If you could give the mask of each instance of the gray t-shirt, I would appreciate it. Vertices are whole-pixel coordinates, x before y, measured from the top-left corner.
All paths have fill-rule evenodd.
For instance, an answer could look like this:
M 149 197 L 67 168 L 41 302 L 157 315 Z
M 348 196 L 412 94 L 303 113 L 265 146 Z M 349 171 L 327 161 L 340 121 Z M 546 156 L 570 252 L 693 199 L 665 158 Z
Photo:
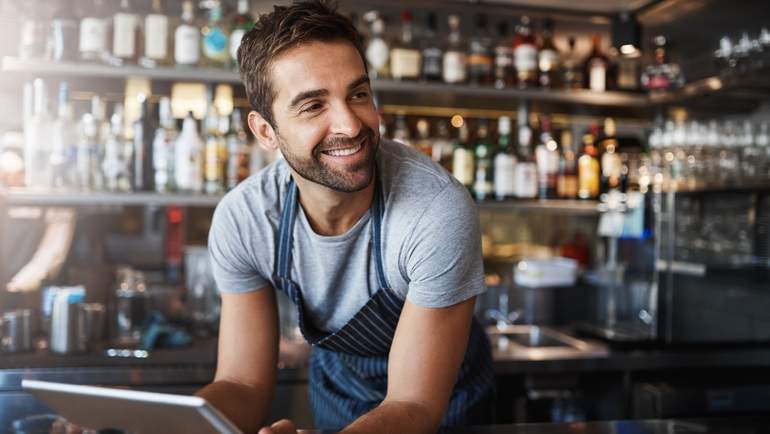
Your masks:
M 376 157 L 384 204 L 382 231 L 383 266 L 387 281 L 394 291 L 417 305 L 434 308 L 451 306 L 485 291 L 478 216 L 476 207 L 467 190 L 444 169 L 426 156 L 397 142 L 382 140 Z M 256 290 L 274 284 L 273 279 L 280 216 L 285 204 L 290 172 L 285 160 L 279 159 L 245 181 L 225 196 L 216 208 L 209 236 L 209 247 L 215 280 L 220 291 L 237 293 Z M 379 288 L 371 250 L 371 217 L 369 211 L 346 233 L 336 236 L 322 236 L 313 231 L 302 209 L 300 205 L 294 226 L 291 277 L 301 288 L 308 316 L 318 328 L 327 332 L 337 331 L 358 311 Z

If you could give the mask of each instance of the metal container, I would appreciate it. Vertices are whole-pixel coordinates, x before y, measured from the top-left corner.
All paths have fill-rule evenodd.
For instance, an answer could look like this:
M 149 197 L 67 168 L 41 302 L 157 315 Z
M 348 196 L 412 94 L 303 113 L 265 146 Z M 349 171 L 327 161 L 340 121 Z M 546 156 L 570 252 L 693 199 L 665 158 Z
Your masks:
M 98 303 L 86 303 L 82 305 L 81 313 L 84 317 L 83 319 L 87 337 L 87 346 L 89 349 L 102 342 L 105 338 L 106 310 L 104 304 Z
M 83 305 L 84 295 L 70 290 L 65 290 L 58 293 L 54 298 L 51 319 L 50 340 L 49 344 L 51 352 L 65 355 L 82 353 L 87 350 L 88 337 L 83 310 Z
M 18 309 L 6 312 L 0 318 L 0 347 L 3 352 L 14 353 L 28 352 L 33 349 L 31 328 L 32 324 L 32 313 L 30 309 Z
M 143 324 L 148 315 L 150 306 L 150 295 L 147 289 L 143 273 L 129 268 L 119 269 L 119 284 L 115 294 L 115 336 L 118 343 L 128 345 L 136 344 L 141 340 Z

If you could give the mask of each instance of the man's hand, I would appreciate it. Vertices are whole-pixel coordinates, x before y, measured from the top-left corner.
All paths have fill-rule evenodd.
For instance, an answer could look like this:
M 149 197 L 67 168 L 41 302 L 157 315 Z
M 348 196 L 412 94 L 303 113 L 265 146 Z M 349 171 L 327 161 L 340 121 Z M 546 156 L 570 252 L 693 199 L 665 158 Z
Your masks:
M 297 434 L 297 430 L 293 422 L 287 419 L 283 419 L 274 423 L 269 427 L 265 427 L 261 429 L 257 434 Z

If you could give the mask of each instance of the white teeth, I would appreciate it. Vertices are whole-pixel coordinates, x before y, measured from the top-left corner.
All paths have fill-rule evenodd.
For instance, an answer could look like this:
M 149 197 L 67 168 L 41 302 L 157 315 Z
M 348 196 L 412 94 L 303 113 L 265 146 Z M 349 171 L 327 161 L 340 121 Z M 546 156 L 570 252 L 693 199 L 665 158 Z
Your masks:
M 333 150 L 325 151 L 326 154 L 337 157 L 342 156 L 348 156 L 354 154 L 360 150 L 362 146 L 361 144 L 360 144 L 353 148 L 343 149 L 337 149 Z

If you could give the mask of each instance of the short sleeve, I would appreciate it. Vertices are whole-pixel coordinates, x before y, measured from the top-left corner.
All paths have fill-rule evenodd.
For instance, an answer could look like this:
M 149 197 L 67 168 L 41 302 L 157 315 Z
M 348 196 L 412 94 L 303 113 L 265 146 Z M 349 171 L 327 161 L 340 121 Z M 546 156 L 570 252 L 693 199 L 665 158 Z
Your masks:
M 479 220 L 476 207 L 468 192 L 458 184 L 450 183 L 433 199 L 417 222 L 407 240 L 404 260 L 408 281 L 407 299 L 416 304 L 425 307 L 446 307 L 462 302 L 485 291 Z
M 208 248 L 211 261 L 214 279 L 220 292 L 237 293 L 248 292 L 262 288 L 268 285 L 269 281 L 259 273 L 252 261 L 243 239 L 244 234 L 239 228 L 233 201 L 228 196 L 217 207 L 214 214 L 208 240 Z

